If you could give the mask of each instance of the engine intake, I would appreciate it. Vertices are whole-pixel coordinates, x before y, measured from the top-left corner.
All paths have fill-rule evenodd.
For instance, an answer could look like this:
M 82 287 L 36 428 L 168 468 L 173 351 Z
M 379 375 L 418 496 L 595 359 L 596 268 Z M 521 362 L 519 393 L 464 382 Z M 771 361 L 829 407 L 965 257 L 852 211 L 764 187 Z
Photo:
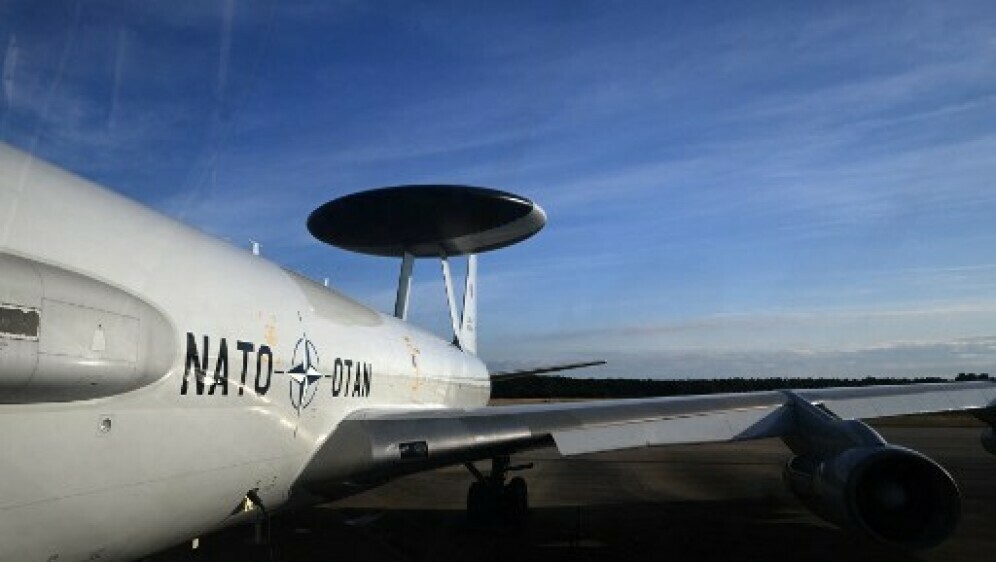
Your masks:
M 934 461 L 915 451 L 891 445 L 851 448 L 828 460 L 806 455 L 793 456 L 785 467 L 784 478 L 789 489 L 810 509 L 825 520 L 843 527 L 859 530 L 883 541 L 907 548 L 926 548 L 936 545 L 949 536 L 956 526 L 960 516 L 961 502 L 958 487 L 948 472 Z

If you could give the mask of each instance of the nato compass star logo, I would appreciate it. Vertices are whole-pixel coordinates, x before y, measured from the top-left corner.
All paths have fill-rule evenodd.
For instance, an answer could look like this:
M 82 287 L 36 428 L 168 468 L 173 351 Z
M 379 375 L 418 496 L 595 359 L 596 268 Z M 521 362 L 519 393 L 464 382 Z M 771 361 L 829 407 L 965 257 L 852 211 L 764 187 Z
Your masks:
M 291 362 L 293 366 L 286 372 L 289 376 L 289 392 L 291 404 L 297 411 L 300 417 L 301 410 L 308 407 L 316 395 L 318 383 L 323 376 L 316 368 L 320 361 L 316 347 L 307 337 L 306 333 L 296 342 Z

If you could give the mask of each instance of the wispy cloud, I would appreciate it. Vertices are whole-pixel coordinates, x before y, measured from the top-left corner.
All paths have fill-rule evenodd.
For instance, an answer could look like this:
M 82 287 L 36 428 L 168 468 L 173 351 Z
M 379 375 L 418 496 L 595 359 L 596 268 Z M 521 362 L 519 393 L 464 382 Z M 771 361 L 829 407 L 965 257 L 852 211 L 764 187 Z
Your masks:
M 996 358 L 996 337 L 979 335 L 996 333 L 996 300 L 991 301 L 938 303 L 928 307 L 792 311 L 717 314 L 678 321 L 623 325 L 581 330 L 565 328 L 545 333 L 528 332 L 518 335 L 486 338 L 486 356 L 499 364 L 593 358 L 611 359 L 612 367 L 591 375 L 636 376 L 846 376 L 923 374 L 950 375 L 959 370 L 986 371 Z
M 862 349 L 843 351 L 786 350 L 782 351 L 763 350 L 745 351 L 675 350 L 631 352 L 584 350 L 567 353 L 553 350 L 545 355 L 523 355 L 489 361 L 489 366 L 495 370 L 522 368 L 529 365 L 548 364 L 552 362 L 591 359 L 608 360 L 607 365 L 578 372 L 579 376 L 619 378 L 716 378 L 739 377 L 839 377 L 860 378 L 868 376 L 885 377 L 952 377 L 961 372 L 991 373 L 996 356 L 996 336 L 980 336 L 972 338 L 942 342 L 920 343 L 899 342 Z
M 83 3 L 74 10 L 25 3 L 0 20 L 0 39 L 5 46 L 0 136 L 234 243 L 262 240 L 265 255 L 317 278 L 330 274 L 336 284 L 383 309 L 392 303 L 397 264 L 333 251 L 312 240 L 302 225 L 314 206 L 350 191 L 383 185 L 440 181 L 489 185 L 525 193 L 546 207 L 551 223 L 538 239 L 486 258 L 482 271 L 482 334 L 485 346 L 506 356 L 597 351 L 652 357 L 664 353 L 704 372 L 711 365 L 815 364 L 830 366 L 903 364 L 902 353 L 941 363 L 955 341 L 996 332 L 993 324 L 996 192 L 996 138 L 988 125 L 995 114 L 996 12 L 985 2 L 853 6 L 581 4 L 570 9 L 529 3 L 381 7 L 360 2 L 271 4 L 222 0 L 196 3 L 152 2 L 123 6 Z M 418 322 L 446 328 L 445 307 L 436 272 L 427 268 L 416 286 Z

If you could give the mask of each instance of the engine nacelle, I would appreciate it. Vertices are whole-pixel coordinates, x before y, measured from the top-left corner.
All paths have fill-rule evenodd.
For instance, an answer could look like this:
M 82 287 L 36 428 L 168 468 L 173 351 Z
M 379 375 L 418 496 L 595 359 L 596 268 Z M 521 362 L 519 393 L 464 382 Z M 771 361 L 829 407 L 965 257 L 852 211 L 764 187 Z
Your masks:
M 992 426 L 984 430 L 980 438 L 982 444 L 986 451 L 995 456 L 996 456 L 996 431 Z
M 859 530 L 883 541 L 907 548 L 926 548 L 940 543 L 954 530 L 960 517 L 961 501 L 957 485 L 946 470 L 929 458 L 915 451 L 890 445 L 851 448 L 828 460 L 806 455 L 793 457 L 786 465 L 783 475 L 788 487 L 813 512 L 828 521 L 842 527 Z
M 94 278 L 56 266 L 0 252 L 0 404 L 15 403 L 63 402 L 111 396 L 152 384 L 165 376 L 178 357 L 175 329 L 164 315 L 150 304 L 121 289 Z

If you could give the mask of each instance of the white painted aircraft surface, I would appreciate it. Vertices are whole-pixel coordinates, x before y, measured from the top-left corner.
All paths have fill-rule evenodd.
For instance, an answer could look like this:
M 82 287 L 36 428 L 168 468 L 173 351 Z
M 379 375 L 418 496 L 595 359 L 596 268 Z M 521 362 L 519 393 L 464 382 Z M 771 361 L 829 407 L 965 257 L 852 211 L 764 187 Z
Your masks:
M 802 501 L 828 520 L 906 547 L 928 546 L 945 539 L 957 521 L 960 494 L 948 473 L 923 455 L 888 444 L 857 418 L 969 408 L 991 423 L 996 386 L 986 382 L 488 407 L 491 377 L 476 353 L 476 258 L 470 257 L 462 318 L 457 317 L 447 263 L 443 261 L 453 317 L 454 340 L 443 340 L 404 321 L 411 253 L 404 259 L 396 316 L 381 314 L 250 252 L 224 243 L 14 148 L 0 145 L 0 561 L 34 562 L 135 559 L 226 526 L 252 521 L 261 515 L 350 495 L 404 474 L 464 462 L 476 477 L 467 499 L 471 517 L 482 521 L 494 516 L 519 517 L 526 508 L 525 482 L 507 478 L 511 453 L 553 443 L 563 455 L 645 446 L 781 437 L 794 454 L 785 471 L 787 483 Z M 461 239 L 466 247 L 481 246 L 491 231 Z M 471 462 L 491 460 L 491 474 L 481 474 Z M 996 455 L 992 428 L 983 435 L 983 444 Z M 543 212 L 535 205 L 528 216 L 542 227 Z

